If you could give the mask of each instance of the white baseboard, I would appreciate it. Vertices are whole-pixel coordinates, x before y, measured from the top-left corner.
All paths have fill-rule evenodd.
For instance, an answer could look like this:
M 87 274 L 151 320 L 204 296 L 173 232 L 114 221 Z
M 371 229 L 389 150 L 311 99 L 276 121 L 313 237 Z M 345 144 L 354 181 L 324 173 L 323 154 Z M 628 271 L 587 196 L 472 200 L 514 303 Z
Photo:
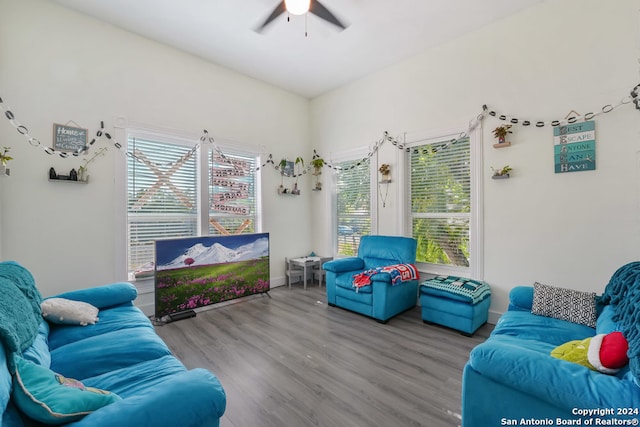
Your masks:
M 495 325 L 503 313 L 492 311 L 490 310 L 488 314 L 488 323 Z

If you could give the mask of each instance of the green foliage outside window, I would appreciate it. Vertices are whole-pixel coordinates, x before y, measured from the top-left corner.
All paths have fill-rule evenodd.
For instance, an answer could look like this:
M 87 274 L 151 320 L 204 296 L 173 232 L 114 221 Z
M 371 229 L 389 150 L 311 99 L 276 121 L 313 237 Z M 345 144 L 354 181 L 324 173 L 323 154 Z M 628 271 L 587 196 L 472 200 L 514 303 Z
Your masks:
M 465 267 L 469 267 L 469 224 L 471 208 L 470 163 L 470 148 L 468 138 L 452 143 L 440 143 L 423 145 L 415 148 L 411 155 L 411 199 L 412 235 L 418 241 L 417 261 L 422 262 Z
M 361 236 L 370 234 L 371 230 L 370 187 L 370 162 L 364 162 L 359 165 L 356 164 L 362 161 L 347 161 L 339 164 L 343 169 L 338 171 L 337 188 L 337 226 L 338 254 L 348 256 L 356 256 Z

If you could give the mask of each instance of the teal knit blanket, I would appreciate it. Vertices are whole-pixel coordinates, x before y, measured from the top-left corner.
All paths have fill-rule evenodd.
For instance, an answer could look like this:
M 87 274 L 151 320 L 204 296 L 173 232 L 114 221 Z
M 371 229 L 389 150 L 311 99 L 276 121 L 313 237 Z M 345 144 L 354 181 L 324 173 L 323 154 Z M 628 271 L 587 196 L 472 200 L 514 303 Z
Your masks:
M 11 374 L 15 371 L 13 356 L 22 354 L 34 341 L 37 336 L 39 324 L 42 320 L 40 304 L 43 300 L 35 285 L 34 279 L 30 272 L 15 262 L 0 262 L 0 341 L 4 347 L 7 357 L 7 363 Z
M 640 331 L 637 326 L 640 325 L 640 262 L 632 262 L 623 266 L 616 271 L 611 278 L 600 300 L 599 305 L 605 305 L 612 304 L 614 308 L 614 315 L 613 320 L 617 322 L 629 344 L 628 356 L 630 369 L 634 376 L 638 384 L 640 384 Z
M 422 283 L 423 286 L 456 295 L 467 300 L 474 305 L 481 301 L 491 294 L 490 286 L 484 282 L 471 279 L 452 276 L 437 276 Z

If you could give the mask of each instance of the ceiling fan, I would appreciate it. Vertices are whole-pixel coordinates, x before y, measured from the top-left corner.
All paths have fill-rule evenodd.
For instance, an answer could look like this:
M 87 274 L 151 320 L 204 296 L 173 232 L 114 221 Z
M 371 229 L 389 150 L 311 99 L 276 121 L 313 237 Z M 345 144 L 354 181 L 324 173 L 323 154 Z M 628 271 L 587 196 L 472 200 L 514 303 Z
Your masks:
M 256 28 L 256 32 L 260 33 L 266 27 L 282 14 L 286 12 L 293 15 L 302 15 L 309 12 L 330 23 L 342 30 L 346 29 L 348 25 L 346 25 L 342 22 L 318 0 L 282 0 L 275 8 L 262 24 Z

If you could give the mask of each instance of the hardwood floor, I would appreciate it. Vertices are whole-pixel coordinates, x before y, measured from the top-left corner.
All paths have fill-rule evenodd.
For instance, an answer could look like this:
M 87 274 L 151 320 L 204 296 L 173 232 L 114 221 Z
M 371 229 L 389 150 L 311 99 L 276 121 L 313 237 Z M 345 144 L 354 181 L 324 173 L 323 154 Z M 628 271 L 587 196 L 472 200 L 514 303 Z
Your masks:
M 470 350 L 489 335 L 493 325 L 485 325 L 471 338 L 441 327 L 422 324 L 419 306 L 392 319 L 386 324 L 381 324 L 372 319 L 326 304 L 325 290 L 311 284 L 306 291 L 294 285 L 291 290 L 283 286 L 270 290 L 271 299 L 265 295 L 249 297 L 236 303 L 198 313 L 197 317 L 155 328 L 175 354 L 188 368 L 201 367 L 211 370 L 221 381 L 227 394 L 227 410 L 221 422 L 221 427 L 376 426 L 460 426 L 461 373 Z

